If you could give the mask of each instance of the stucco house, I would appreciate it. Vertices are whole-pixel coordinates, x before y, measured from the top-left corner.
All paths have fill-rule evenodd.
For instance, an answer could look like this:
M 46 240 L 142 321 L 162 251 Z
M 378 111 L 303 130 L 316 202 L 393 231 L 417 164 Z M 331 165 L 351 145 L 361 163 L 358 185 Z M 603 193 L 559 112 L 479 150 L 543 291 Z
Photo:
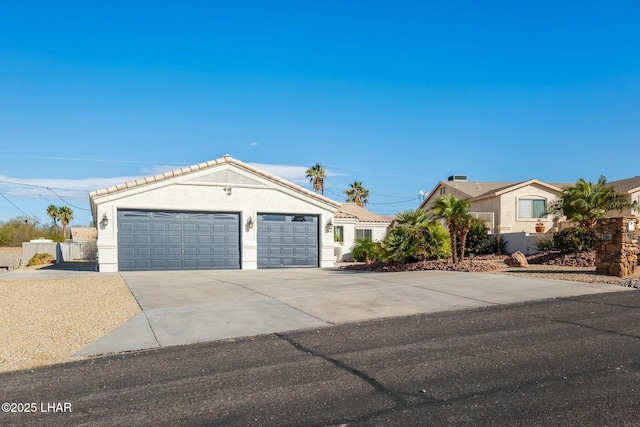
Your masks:
M 374 213 L 354 203 L 343 203 L 335 213 L 334 220 L 334 232 L 336 243 L 336 260 L 349 262 L 353 261 L 352 249 L 356 241 L 363 238 L 368 238 L 375 241 L 382 241 L 386 234 L 388 228 L 395 216 L 382 216 Z
M 507 249 L 510 253 L 517 250 L 527 253 L 535 252 L 535 245 L 540 233 L 536 233 L 536 225 L 542 223 L 546 234 L 571 225 L 561 217 L 543 214 L 551 202 L 557 199 L 563 189 L 575 183 L 549 183 L 536 179 L 520 182 L 491 182 L 469 181 L 465 175 L 452 175 L 445 181 L 440 181 L 419 206 L 428 210 L 436 199 L 447 194 L 452 194 L 457 198 L 467 200 L 470 204 L 470 213 L 474 216 L 484 219 L 490 227 L 490 234 L 506 235 Z M 609 182 L 618 193 L 626 194 L 630 202 L 640 206 L 640 175 L 632 178 Z M 638 209 L 634 208 L 623 212 L 609 212 L 607 216 L 638 214 Z
M 251 269 L 277 267 L 329 267 L 334 265 L 334 214 L 341 204 L 226 155 L 221 158 L 108 188 L 90 192 L 90 201 L 93 218 L 98 230 L 97 241 L 99 270 L 106 272 L 133 270 L 224 269 Z
M 469 181 L 465 175 L 453 175 L 446 181 L 440 181 L 421 204 L 420 208 L 428 210 L 437 198 L 450 194 L 469 202 L 471 214 L 486 221 L 489 226 L 489 234 L 500 235 L 507 235 L 507 251 L 512 252 L 518 250 L 531 253 L 535 251 L 536 235 L 536 225 L 542 223 L 546 232 L 557 230 L 560 218 L 544 214 L 549 204 L 556 200 L 562 188 L 572 184 L 566 183 L 548 183 L 535 179 L 519 182 L 491 182 Z
M 639 215 L 640 199 L 640 176 L 634 176 L 636 177 L 615 181 L 607 183 L 612 186 L 618 193 L 627 195 L 628 201 L 634 205 L 634 207 L 625 211 L 621 214 L 617 211 L 615 216 L 622 215 Z M 613 213 L 609 213 L 611 216 Z

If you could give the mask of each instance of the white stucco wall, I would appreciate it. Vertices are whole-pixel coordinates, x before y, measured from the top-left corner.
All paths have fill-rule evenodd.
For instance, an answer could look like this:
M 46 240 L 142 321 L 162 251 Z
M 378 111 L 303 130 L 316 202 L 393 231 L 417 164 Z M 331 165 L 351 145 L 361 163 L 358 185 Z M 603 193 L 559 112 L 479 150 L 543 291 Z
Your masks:
M 335 218 L 335 226 L 344 226 L 344 237 L 343 242 L 337 243 L 339 250 L 339 254 L 337 261 L 353 262 L 353 256 L 352 251 L 355 244 L 356 229 L 372 229 L 372 240 L 380 242 L 385 238 L 389 223 L 371 222 L 359 222 L 353 219 L 349 219 Z
M 330 267 L 334 265 L 334 246 L 333 231 L 327 231 L 325 225 L 332 220 L 336 206 L 294 190 L 289 187 L 272 182 L 258 175 L 243 170 L 239 171 L 250 178 L 250 183 L 242 184 L 194 181 L 195 178 L 201 180 L 212 172 L 209 169 L 100 196 L 93 197 L 95 221 L 98 225 L 98 247 L 100 272 L 113 272 L 118 270 L 118 258 L 117 235 L 118 230 L 117 209 L 130 209 L 226 212 L 239 212 L 241 225 L 241 269 L 257 269 L 257 213 L 304 214 L 319 215 L 320 267 Z M 238 167 L 228 164 L 216 166 L 215 171 L 232 167 L 238 173 Z M 105 212 L 109 220 L 107 226 L 103 228 L 99 226 L 100 222 Z M 245 225 L 250 216 L 255 224 L 250 230 Z M 224 189 L 231 186 L 230 194 Z

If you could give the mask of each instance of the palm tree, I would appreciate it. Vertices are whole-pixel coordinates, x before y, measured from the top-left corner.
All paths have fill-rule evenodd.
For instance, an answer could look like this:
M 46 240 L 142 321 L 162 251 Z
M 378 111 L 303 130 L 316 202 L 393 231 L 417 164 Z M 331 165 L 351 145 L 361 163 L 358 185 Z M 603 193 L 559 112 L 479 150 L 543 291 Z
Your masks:
M 73 210 L 71 209 L 67 206 L 63 206 L 59 208 L 58 209 L 57 215 L 63 227 L 62 234 L 63 234 L 63 238 L 66 238 L 66 230 L 67 226 L 73 219 Z
M 350 188 L 342 192 L 347 195 L 347 202 L 352 202 L 359 206 L 363 207 L 364 205 L 368 204 L 368 198 L 370 194 L 369 190 L 363 187 L 362 182 L 355 181 L 350 184 Z
M 324 197 L 324 180 L 326 176 L 324 167 L 320 163 L 316 163 L 313 167 L 309 168 L 306 172 L 306 177 L 309 178 L 315 192 L 320 192 Z
M 469 213 L 469 204 L 466 200 L 458 199 L 454 196 L 450 194 L 442 197 L 435 200 L 432 209 L 433 214 L 436 218 L 445 220 L 450 234 L 452 254 L 454 263 L 458 263 L 464 259 L 464 255 L 467 235 L 471 226 L 471 216 Z
M 50 205 L 47 209 L 47 214 L 52 220 L 55 227 L 58 227 L 57 221 L 58 219 L 58 209 L 59 208 L 54 205 Z
M 563 189 L 558 200 L 551 204 L 547 210 L 546 214 L 562 214 L 566 215 L 568 219 L 576 221 L 578 224 L 588 230 L 592 230 L 595 226 L 597 220 L 604 217 L 608 211 L 617 210 L 621 212 L 626 208 L 631 207 L 631 205 L 625 196 L 616 192 L 613 187 L 607 186 L 605 177 L 602 174 L 599 179 L 595 184 L 580 178 L 575 185 L 570 186 Z

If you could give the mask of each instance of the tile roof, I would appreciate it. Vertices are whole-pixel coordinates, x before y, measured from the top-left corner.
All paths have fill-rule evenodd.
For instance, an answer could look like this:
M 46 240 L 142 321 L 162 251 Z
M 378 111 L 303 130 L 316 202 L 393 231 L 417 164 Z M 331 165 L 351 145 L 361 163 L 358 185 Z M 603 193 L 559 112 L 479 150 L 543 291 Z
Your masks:
M 469 181 L 441 181 L 440 184 L 444 185 L 466 194 L 469 198 L 473 198 L 492 195 L 515 186 L 528 182 L 533 180 L 526 180 L 528 181 L 516 182 L 491 182 Z M 548 183 L 541 181 L 541 183 L 550 185 L 559 188 L 565 187 L 572 184 L 564 183 Z
M 71 239 L 75 241 L 92 241 L 97 239 L 97 229 L 94 227 L 70 227 Z
M 640 176 L 634 176 L 636 177 L 615 181 L 609 182 L 608 184 L 613 186 L 618 193 L 627 193 L 633 190 L 640 188 Z
M 224 164 L 232 164 L 246 170 L 306 195 L 330 204 L 335 207 L 339 207 L 340 203 L 299 186 L 295 184 L 276 176 L 235 159 L 227 154 L 224 157 L 195 165 L 185 167 L 154 176 L 143 178 L 111 187 L 90 192 L 89 196 L 91 200 L 95 197 L 116 193 L 120 191 L 166 180 L 175 177 L 207 169 Z
M 334 215 L 335 218 L 354 218 L 362 222 L 379 222 L 390 223 L 394 217 L 384 216 L 379 215 L 372 212 L 354 203 L 343 203 L 338 209 Z

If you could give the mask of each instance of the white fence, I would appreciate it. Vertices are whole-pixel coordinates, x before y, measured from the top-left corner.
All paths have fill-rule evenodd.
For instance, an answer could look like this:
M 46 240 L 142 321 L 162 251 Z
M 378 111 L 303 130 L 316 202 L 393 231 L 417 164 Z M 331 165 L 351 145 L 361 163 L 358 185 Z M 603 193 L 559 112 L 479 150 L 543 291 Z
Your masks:
M 94 241 L 79 242 L 67 241 L 58 244 L 56 255 L 56 262 L 91 261 L 95 261 L 97 258 L 97 243 Z
M 53 242 L 24 242 L 22 248 L 22 265 L 26 265 L 31 258 L 37 253 L 47 253 L 56 257 L 56 263 L 64 262 L 83 261 L 96 261 L 97 257 L 97 241 L 78 242 L 68 241 L 59 243 Z

